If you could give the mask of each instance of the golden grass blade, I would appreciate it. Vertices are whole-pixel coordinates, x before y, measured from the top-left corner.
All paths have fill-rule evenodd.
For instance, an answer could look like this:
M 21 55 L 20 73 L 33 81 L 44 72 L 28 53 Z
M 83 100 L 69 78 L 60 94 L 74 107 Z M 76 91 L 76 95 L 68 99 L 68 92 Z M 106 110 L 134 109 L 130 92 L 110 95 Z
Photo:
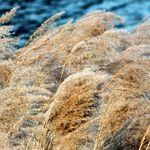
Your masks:
M 10 10 L 10 12 L 8 12 L 3 16 L 0 18 L 0 22 L 1 24 L 4 23 L 8 22 L 13 18 L 16 13 L 16 12 L 19 7 L 15 7 L 17 8 L 12 8 L 14 9 Z

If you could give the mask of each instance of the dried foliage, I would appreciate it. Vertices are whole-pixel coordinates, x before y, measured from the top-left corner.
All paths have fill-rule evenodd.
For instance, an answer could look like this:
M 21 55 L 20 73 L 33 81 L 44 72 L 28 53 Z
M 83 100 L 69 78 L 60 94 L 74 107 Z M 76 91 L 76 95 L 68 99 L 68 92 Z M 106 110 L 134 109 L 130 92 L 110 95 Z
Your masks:
M 149 68 L 150 62 L 148 59 L 143 61 L 139 61 L 132 64 L 126 66 L 126 69 L 119 72 L 107 87 L 106 91 L 111 91 L 107 99 L 107 107 L 100 120 L 101 130 L 98 134 L 98 140 L 96 141 L 96 145 L 95 149 L 126 149 L 124 150 L 131 149 L 138 149 L 140 145 L 140 142 L 149 125 L 150 115 L 149 117 L 150 109 L 149 96 L 150 82 L 150 78 L 149 74 L 150 70 Z M 147 135 L 143 147 L 145 149 L 150 139 L 150 135 Z
M 8 60 L 12 58 L 13 58 L 15 49 L 16 49 L 15 46 L 17 43 L 18 39 L 16 38 L 14 38 L 10 37 L 10 33 L 8 32 L 12 29 L 11 28 L 10 26 L 0 26 L 0 62 L 2 62 L 2 60 Z
M 56 147 L 62 147 L 66 148 L 67 145 L 67 149 L 76 149 L 77 146 L 73 147 L 72 147 L 71 143 L 69 143 L 64 147 L 62 143 L 64 139 L 69 134 L 73 134 L 74 136 L 74 132 L 79 128 L 88 122 L 99 116 L 102 112 L 104 107 L 103 108 L 103 103 L 100 99 L 99 95 L 98 94 L 98 88 L 103 85 L 107 77 L 105 74 L 97 75 L 94 72 L 85 70 L 85 71 L 77 73 L 70 76 L 61 84 L 53 98 L 53 101 L 50 106 L 48 116 L 49 116 L 45 126 L 48 130 L 53 138 L 51 149 L 59 149 Z M 48 139 L 47 141 L 46 139 L 45 144 L 47 147 Z
M 87 39 L 91 38 L 91 37 L 99 35 L 106 30 L 110 29 L 112 27 L 113 23 L 113 21 L 118 20 L 122 21 L 119 17 L 110 13 L 98 12 L 94 12 L 84 17 L 75 24 L 73 24 L 70 22 L 58 28 L 54 28 L 51 30 L 46 32 L 43 36 L 43 38 L 39 38 L 38 37 L 36 41 L 31 42 L 31 44 L 21 50 L 20 51 L 17 56 L 17 63 L 21 63 L 23 59 L 23 64 L 32 64 L 30 63 L 37 61 L 32 59 L 35 58 L 39 59 L 43 54 L 48 53 L 57 55 L 58 59 L 60 59 L 59 61 L 64 64 L 69 54 L 74 46 L 78 43 Z M 101 30 L 101 26 L 105 26 L 105 28 Z M 111 22 L 112 23 L 111 27 L 110 27 L 109 23 Z M 93 30 L 93 27 L 97 27 L 98 28 Z M 92 21 L 88 19 L 93 18 Z M 61 57 L 60 55 L 61 52 Z
M 150 16 L 148 16 L 145 21 L 141 24 L 138 25 L 132 33 L 130 37 L 129 36 L 129 41 L 134 45 L 138 45 L 145 44 L 150 45 L 150 39 L 149 41 L 150 37 L 150 31 L 149 33 L 150 27 Z
M 0 23 L 5 23 L 11 20 L 16 13 L 16 12 L 18 8 L 17 6 L 15 9 L 14 7 L 11 11 L 10 9 L 10 12 L 8 12 L 4 15 L 0 17 Z
M 15 14 L 18 7 L 11 10 L 11 11 L 7 13 L 3 16 L 0 19 L 0 63 L 3 60 L 7 60 L 12 58 L 14 55 L 14 51 L 16 50 L 15 45 L 17 44 L 18 40 L 18 38 L 13 38 L 11 37 L 10 32 L 12 29 L 12 27 L 11 26 L 1 25 L 2 24 L 7 22 L 11 20 L 11 19 Z
M 54 27 L 54 25 L 53 25 L 55 21 L 61 17 L 65 12 L 61 12 L 59 13 L 58 13 L 45 21 L 32 35 L 29 40 L 30 43 L 34 38 L 35 38 L 42 35 L 43 34 L 48 30 Z
M 61 12 L 53 16 L 42 24 L 40 28 L 31 36 L 26 46 L 18 50 L 14 54 L 15 48 L 16 38 L 12 38 L 10 32 L 11 26 L 0 25 L 0 140 L 0 149 L 31 150 L 78 150 L 96 150 L 100 149 L 105 150 L 116 150 L 121 149 L 126 150 L 131 149 L 148 150 L 150 146 L 149 125 L 150 127 L 150 59 L 150 23 L 148 18 L 136 27 L 133 32 L 129 33 L 123 30 L 119 30 L 115 29 L 116 23 L 124 23 L 122 18 L 109 12 L 99 11 L 95 11 L 86 15 L 73 24 L 71 20 L 67 23 L 58 27 L 54 26 L 55 20 L 59 19 L 64 12 Z M 8 21 L 14 16 L 16 9 L 13 9 L 0 19 L 1 24 Z

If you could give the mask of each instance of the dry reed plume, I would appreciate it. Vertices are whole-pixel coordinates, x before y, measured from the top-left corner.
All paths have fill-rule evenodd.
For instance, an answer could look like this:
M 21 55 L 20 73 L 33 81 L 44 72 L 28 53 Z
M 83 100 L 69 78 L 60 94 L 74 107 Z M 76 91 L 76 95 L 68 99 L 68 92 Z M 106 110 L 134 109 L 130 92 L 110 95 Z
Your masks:
M 79 150 L 149 150 L 150 148 L 150 47 L 150 23 L 148 18 L 141 24 L 140 24 L 130 33 L 123 30 L 118 30 L 114 27 L 119 23 L 125 23 L 121 17 L 109 12 L 99 11 L 92 12 L 86 15 L 74 23 L 71 20 L 67 23 L 56 28 L 54 22 L 62 16 L 64 12 L 61 12 L 53 16 L 42 24 L 40 28 L 30 37 L 26 46 L 18 50 L 15 47 L 18 38 L 12 38 L 10 31 L 12 26 L 6 26 L 2 23 L 8 22 L 13 17 L 16 12 L 16 7 L 0 18 L 0 119 L 0 149 L 7 150 Z

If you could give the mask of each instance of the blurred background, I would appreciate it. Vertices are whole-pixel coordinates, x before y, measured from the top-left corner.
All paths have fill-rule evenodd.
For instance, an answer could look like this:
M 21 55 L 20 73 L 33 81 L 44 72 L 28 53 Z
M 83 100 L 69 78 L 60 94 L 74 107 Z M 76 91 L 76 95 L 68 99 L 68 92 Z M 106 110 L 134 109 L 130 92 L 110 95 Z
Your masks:
M 24 46 L 25 43 L 28 38 L 41 24 L 42 23 L 51 16 L 58 12 L 62 11 L 66 11 L 65 15 L 58 21 L 58 25 L 61 24 L 66 23 L 70 18 L 74 18 L 74 21 L 85 14 L 94 10 L 104 10 L 113 12 L 119 15 L 123 16 L 127 23 L 125 26 L 119 28 L 124 28 L 129 31 L 131 31 L 134 26 L 150 13 L 150 0 L 0 0 L 0 16 L 4 14 L 7 11 L 16 6 L 20 6 L 20 8 L 11 23 L 14 27 L 15 36 L 21 36 L 21 40 L 19 44 L 20 47 Z

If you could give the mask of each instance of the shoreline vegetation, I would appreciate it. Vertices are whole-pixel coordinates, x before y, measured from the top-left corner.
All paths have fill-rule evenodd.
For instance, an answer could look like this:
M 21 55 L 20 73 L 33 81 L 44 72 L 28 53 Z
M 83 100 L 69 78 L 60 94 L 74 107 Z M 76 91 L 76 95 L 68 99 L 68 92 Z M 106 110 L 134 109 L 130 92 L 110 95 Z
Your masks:
M 3 150 L 96 150 L 150 150 L 150 19 L 149 17 L 135 27 L 135 29 L 131 32 L 115 29 L 116 25 L 126 23 L 121 17 L 110 12 L 100 11 L 94 11 L 84 16 L 75 22 L 71 20 L 67 23 L 55 28 L 55 21 L 62 16 L 64 12 L 59 13 L 46 20 L 30 37 L 25 47 L 18 49 L 15 46 L 19 39 L 12 37 L 10 32 L 13 27 L 3 24 L 10 21 L 17 12 L 17 8 L 15 8 L 0 18 L 0 114 L 0 149 Z

